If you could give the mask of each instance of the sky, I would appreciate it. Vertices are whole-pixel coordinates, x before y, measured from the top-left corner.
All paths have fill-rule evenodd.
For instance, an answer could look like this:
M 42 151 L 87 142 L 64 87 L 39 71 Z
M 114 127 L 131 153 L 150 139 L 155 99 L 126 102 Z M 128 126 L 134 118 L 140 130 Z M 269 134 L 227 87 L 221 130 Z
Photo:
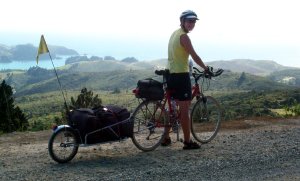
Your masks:
M 150 60 L 167 58 L 167 45 L 171 33 L 179 27 L 179 17 L 182 11 L 190 9 L 198 14 L 199 19 L 193 31 L 189 33 L 193 46 L 200 57 L 206 62 L 220 60 L 243 59 L 266 60 L 273 60 L 282 65 L 300 67 L 300 25 L 299 20 L 300 14 L 299 7 L 300 1 L 293 0 L 191 0 L 88 0 L 10 0 L 0 0 L 0 44 L 11 46 L 30 43 L 38 47 L 40 36 L 44 34 L 47 44 L 64 46 L 75 50 L 82 54 L 94 55 L 102 57 L 110 55 L 120 59 L 133 56 L 140 60 Z

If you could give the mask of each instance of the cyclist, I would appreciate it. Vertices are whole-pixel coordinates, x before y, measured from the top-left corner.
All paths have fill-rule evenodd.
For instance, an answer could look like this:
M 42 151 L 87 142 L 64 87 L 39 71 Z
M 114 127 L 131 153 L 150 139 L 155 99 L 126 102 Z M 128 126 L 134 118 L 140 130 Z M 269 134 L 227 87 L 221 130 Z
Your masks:
M 180 119 L 184 136 L 184 144 L 183 149 L 196 149 L 200 148 L 200 145 L 190 139 L 190 135 L 191 125 L 189 115 L 189 107 L 191 103 L 191 84 L 189 72 L 189 55 L 191 55 L 192 59 L 200 66 L 207 71 L 207 68 L 199 56 L 198 56 L 193 47 L 190 39 L 187 34 L 192 31 L 198 18 L 196 13 L 190 10 L 185 10 L 180 16 L 180 28 L 173 32 L 170 38 L 168 46 L 168 63 L 170 74 L 168 82 L 168 88 L 173 91 L 172 96 L 176 101 L 179 106 L 180 115 Z M 167 134 L 161 144 L 163 146 L 167 146 L 171 144 L 171 140 L 169 135 Z M 170 128 L 166 128 L 166 133 L 169 133 Z

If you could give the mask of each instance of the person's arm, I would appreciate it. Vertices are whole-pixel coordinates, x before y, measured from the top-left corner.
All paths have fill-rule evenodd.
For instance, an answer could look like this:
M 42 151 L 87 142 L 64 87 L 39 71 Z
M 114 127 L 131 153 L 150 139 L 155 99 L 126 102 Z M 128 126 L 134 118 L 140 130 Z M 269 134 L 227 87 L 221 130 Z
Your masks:
M 181 44 L 191 56 L 194 61 L 201 67 L 205 70 L 207 70 L 207 65 L 206 67 L 202 60 L 197 54 L 194 49 L 190 40 L 190 39 L 187 34 L 183 34 L 182 36 L 181 34 L 180 41 Z

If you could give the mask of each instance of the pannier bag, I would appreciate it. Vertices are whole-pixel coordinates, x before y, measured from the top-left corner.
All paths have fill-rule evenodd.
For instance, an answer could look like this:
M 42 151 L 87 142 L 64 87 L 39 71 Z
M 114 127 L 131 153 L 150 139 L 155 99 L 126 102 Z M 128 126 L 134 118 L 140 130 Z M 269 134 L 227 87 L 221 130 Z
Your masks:
M 163 99 L 164 96 L 163 85 L 162 83 L 156 80 L 149 78 L 150 79 L 139 80 L 137 84 L 137 87 L 135 95 L 138 98 L 142 98 L 150 100 L 159 100 Z
M 73 122 L 75 128 L 79 130 L 81 138 L 83 143 L 85 143 L 85 136 L 90 133 L 97 130 L 104 129 L 89 135 L 87 138 L 87 144 L 101 143 L 102 142 L 119 140 L 128 137 L 132 137 L 133 131 L 133 125 L 131 121 L 122 122 L 130 117 L 130 114 L 126 108 L 122 108 L 118 106 L 113 105 L 105 106 L 93 109 L 88 109 L 84 108 L 74 110 L 71 114 L 70 118 Z

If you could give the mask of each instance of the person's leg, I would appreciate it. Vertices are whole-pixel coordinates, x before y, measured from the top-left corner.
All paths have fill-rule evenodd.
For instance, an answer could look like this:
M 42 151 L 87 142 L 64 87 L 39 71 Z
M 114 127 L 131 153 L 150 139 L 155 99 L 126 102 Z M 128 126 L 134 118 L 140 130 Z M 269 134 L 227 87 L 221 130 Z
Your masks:
M 171 127 L 167 126 L 165 126 L 164 131 L 164 137 L 161 143 L 161 146 L 169 146 L 171 143 L 170 135 L 169 135 Z
M 178 101 L 180 112 L 180 116 L 181 124 L 184 135 L 184 145 L 183 149 L 185 150 L 194 149 L 199 149 L 200 147 L 201 146 L 197 143 L 191 140 L 190 136 L 191 128 L 191 122 L 189 116 L 189 111 L 190 101 Z
M 191 103 L 191 101 L 177 101 L 179 106 L 180 114 L 180 119 L 183 132 L 184 136 L 184 141 L 186 142 L 190 142 L 190 132 L 191 128 L 189 114 L 189 107 Z

